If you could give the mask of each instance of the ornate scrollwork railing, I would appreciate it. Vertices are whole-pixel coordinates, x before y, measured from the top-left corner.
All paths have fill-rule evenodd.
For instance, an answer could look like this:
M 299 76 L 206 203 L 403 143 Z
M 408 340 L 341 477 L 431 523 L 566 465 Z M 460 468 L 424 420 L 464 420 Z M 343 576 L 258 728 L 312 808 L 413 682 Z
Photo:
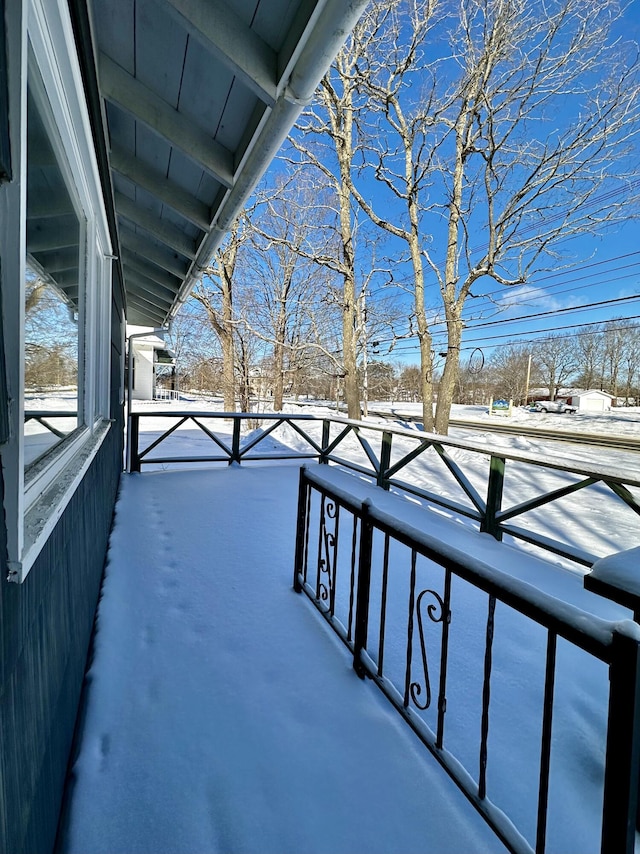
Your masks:
M 417 598 L 415 607 L 418 624 L 418 628 L 423 674 L 423 681 L 425 697 L 423 702 L 421 698 L 423 687 L 418 680 L 410 683 L 410 691 L 411 699 L 418 709 L 425 710 L 430 707 L 432 696 L 429 672 L 428 658 L 422 604 L 425 596 L 432 596 L 434 601 L 426 605 L 426 614 L 433 623 L 439 623 L 450 622 L 451 614 L 440 595 L 433 589 L 423 589 Z
M 330 612 L 334 613 L 335 599 L 335 587 L 336 553 L 338 540 L 339 520 L 339 512 L 338 505 L 333 501 L 323 497 L 320 510 L 320 531 L 319 535 L 316 592 L 317 597 L 326 605 Z
M 558 676 L 555 651 L 558 639 L 605 665 L 608 670 L 606 705 L 608 720 L 601 791 L 602 815 L 601 853 L 630 854 L 634 851 L 639 769 L 640 717 L 640 635 L 632 621 L 610 622 L 585 613 L 499 571 L 468 553 L 394 517 L 388 509 L 378 508 L 372 500 L 352 495 L 348 476 L 316 468 L 301 471 L 294 579 L 294 590 L 306 593 L 350 650 L 357 675 L 371 678 L 468 798 L 510 852 L 540 854 L 552 850 L 546 839 L 552 765 L 557 759 L 553 735 L 557 711 L 553 689 Z M 532 622 L 532 637 L 546 638 L 545 662 L 540 661 L 544 675 L 538 712 L 541 717 L 539 778 L 530 785 L 531 808 L 537 816 L 534 835 L 526 839 L 506 804 L 498 805 L 492 790 L 501 774 L 504 757 L 492 749 L 491 732 L 496 606 Z M 466 700 L 477 705 L 481 731 L 475 759 L 453 739 L 446 739 L 447 692 L 460 693 L 461 657 L 480 667 L 481 690 Z M 469 601 L 488 603 L 484 626 L 476 618 L 475 632 L 455 635 L 455 667 L 448 668 L 452 584 L 456 592 L 469 584 L 475 591 Z M 317 558 L 307 552 L 311 519 L 320 526 L 318 580 L 314 587 L 307 582 L 306 565 Z M 345 530 L 353 520 L 351 558 L 347 547 L 336 549 L 338 516 Z M 406 662 L 402 670 L 398 654 L 406 642 Z M 522 816 L 523 804 L 517 804 L 518 816 Z M 390 578 L 396 586 L 390 595 Z

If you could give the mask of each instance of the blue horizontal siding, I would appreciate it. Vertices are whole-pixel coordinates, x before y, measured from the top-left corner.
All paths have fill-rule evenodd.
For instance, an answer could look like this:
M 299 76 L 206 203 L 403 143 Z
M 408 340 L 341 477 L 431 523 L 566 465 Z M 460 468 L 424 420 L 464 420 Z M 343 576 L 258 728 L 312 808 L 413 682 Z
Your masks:
M 47 854 L 53 849 L 64 783 L 103 568 L 122 459 L 122 432 L 115 424 L 22 586 L 2 582 L 0 589 L 1 680 L 0 685 L 0 817 L 0 850 L 17 854 Z

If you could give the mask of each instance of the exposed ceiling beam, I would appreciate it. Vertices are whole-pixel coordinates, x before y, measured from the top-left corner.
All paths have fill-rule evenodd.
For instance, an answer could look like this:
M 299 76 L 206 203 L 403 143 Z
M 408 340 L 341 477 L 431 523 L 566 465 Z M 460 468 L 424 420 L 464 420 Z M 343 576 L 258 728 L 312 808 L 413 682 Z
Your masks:
M 70 214 L 78 216 L 68 196 L 51 195 L 43 193 L 28 199 L 27 216 L 28 221 L 41 218 L 47 218 Z
M 141 207 L 125 195 L 115 192 L 115 203 L 118 214 L 146 231 L 160 241 L 189 259 L 194 259 L 196 252 L 196 241 L 188 237 L 178 228 L 171 223 L 163 221 L 148 210 Z
M 102 95 L 108 100 L 120 106 L 171 144 L 176 146 L 195 162 L 228 188 L 233 187 L 233 154 L 210 136 L 118 65 L 105 54 L 100 53 L 100 78 Z
M 174 293 L 177 293 L 182 283 L 182 278 L 174 276 L 155 264 L 149 262 L 123 247 L 122 256 L 122 262 L 126 265 L 127 270 L 132 269 L 149 279 L 162 285 Z
M 185 277 L 188 268 L 186 264 L 181 262 L 173 255 L 169 252 L 165 251 L 158 245 L 131 231 L 127 228 L 120 228 L 121 244 L 133 252 L 151 261 L 176 276 L 182 279 Z
M 205 3 L 200 0 L 168 0 L 169 4 L 179 16 L 187 31 L 228 67 L 264 102 L 270 106 L 274 105 L 277 95 L 277 72 L 278 58 L 275 52 L 235 14 L 230 3 L 217 0 L 209 0 Z
M 33 252 L 33 256 L 46 273 L 51 273 L 52 271 L 71 270 L 78 270 L 79 266 L 79 253 L 77 244 L 73 248 L 47 249 L 41 251 Z
M 176 212 L 203 231 L 208 231 L 210 227 L 210 211 L 208 206 L 194 198 L 191 194 L 174 184 L 156 170 L 148 166 L 134 156 L 118 149 L 112 149 L 110 157 L 111 166 L 117 172 L 151 194 L 170 207 Z
M 54 278 L 57 285 L 66 291 L 69 288 L 78 287 L 78 267 L 65 271 L 56 271 L 52 277 Z

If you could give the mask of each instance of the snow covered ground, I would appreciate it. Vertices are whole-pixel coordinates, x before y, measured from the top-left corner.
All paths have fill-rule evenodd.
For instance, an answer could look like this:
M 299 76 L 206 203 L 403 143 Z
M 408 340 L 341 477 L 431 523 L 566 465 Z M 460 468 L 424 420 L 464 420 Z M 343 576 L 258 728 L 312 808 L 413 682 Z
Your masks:
M 279 464 L 192 470 L 163 463 L 161 470 L 123 478 L 98 621 L 95 654 L 88 677 L 88 701 L 81 751 L 75 766 L 63 851 L 71 854 L 213 854 L 217 852 L 498 852 L 503 849 L 376 688 L 354 676 L 347 653 L 306 600 L 291 591 L 297 473 L 295 466 Z M 549 853 L 588 854 L 599 850 L 602 768 L 608 687 L 606 669 L 565 643 L 560 645 L 553 749 Z M 544 637 L 530 623 L 499 607 L 497 612 L 488 791 L 531 841 L 535 826 L 533 801 L 537 787 Z M 482 636 L 485 629 L 486 599 L 458 591 L 452 627 L 452 685 L 447 727 L 456 754 L 472 768 L 477 755 Z M 420 517 L 431 532 L 460 544 L 468 537 L 470 554 L 484 541 L 491 563 L 608 620 L 626 619 L 629 612 L 583 591 L 581 577 L 502 546 L 438 512 Z M 589 547 L 607 554 L 639 526 L 621 512 L 603 521 L 597 494 L 590 506 Z M 183 451 L 200 453 L 212 443 L 191 427 L 173 439 Z M 272 448 L 299 447 L 300 438 L 289 428 L 272 440 Z M 147 441 L 168 425 L 152 419 Z M 543 442 L 526 440 L 528 446 L 549 453 Z M 635 456 L 625 451 L 628 465 L 637 465 Z M 586 451 L 598 463 L 597 448 Z
M 502 847 L 372 683 L 359 681 L 343 648 L 304 597 L 295 594 L 291 587 L 297 468 L 271 467 L 127 475 L 122 486 L 98 619 L 95 656 L 88 677 L 88 704 L 81 752 L 74 769 L 69 825 L 61 849 L 68 854 L 203 854 L 218 852 L 301 852 L 452 852 L 500 852 Z

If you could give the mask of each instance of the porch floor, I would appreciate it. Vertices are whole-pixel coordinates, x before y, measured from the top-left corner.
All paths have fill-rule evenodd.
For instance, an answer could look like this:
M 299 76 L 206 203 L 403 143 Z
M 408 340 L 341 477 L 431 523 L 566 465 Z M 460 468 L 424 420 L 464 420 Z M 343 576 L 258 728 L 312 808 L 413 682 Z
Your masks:
M 67 797 L 61 849 L 66 854 L 208 854 L 215 852 L 386 852 L 500 852 L 502 846 L 374 685 L 355 676 L 347 651 L 305 597 L 294 594 L 291 587 L 298 467 L 281 466 L 159 472 L 123 476 L 98 619 L 94 658 L 88 674 L 83 734 Z

